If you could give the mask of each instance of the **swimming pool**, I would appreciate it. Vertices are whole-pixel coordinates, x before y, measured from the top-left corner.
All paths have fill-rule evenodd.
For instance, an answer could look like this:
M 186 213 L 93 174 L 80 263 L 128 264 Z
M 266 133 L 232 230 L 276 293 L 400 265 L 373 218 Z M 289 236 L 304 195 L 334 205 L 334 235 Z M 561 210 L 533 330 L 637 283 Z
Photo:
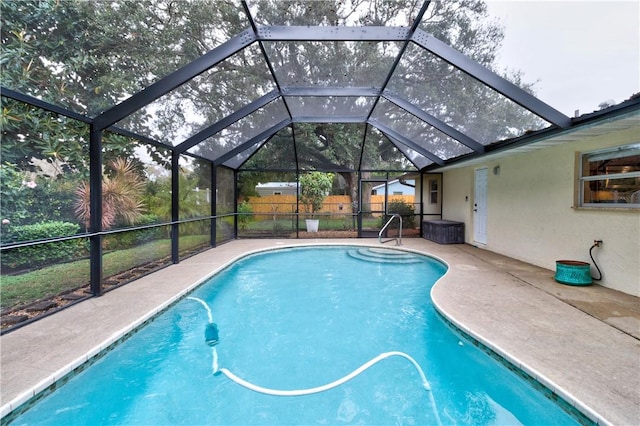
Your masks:
M 576 424 L 571 417 L 513 372 L 452 331 L 432 308 L 429 295 L 432 284 L 447 270 L 443 264 L 430 258 L 398 250 L 336 247 L 284 249 L 250 256 L 222 271 L 128 339 L 14 420 L 12 424 L 307 424 L 316 423 L 419 424 Z M 384 358 L 353 379 L 333 389 L 311 395 L 291 397 L 264 395 L 241 386 L 219 371 L 224 368 L 243 379 L 262 387 L 284 390 L 314 388 L 342 378 L 370 360 L 393 351 L 403 352 L 415 360 L 428 379 L 430 390 L 424 388 L 418 369 L 403 356 Z M 205 341 L 210 312 L 219 332 L 219 343 L 211 348 Z

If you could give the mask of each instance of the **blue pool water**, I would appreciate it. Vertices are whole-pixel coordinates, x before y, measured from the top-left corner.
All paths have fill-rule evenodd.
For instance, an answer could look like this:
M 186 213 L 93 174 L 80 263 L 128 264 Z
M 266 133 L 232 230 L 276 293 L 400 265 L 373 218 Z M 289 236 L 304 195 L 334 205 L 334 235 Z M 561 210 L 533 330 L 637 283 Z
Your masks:
M 306 424 L 509 425 L 548 425 L 577 424 L 571 417 L 519 376 L 450 329 L 432 307 L 429 295 L 433 283 L 447 271 L 445 266 L 430 258 L 414 254 L 394 257 L 380 251 L 367 254 L 396 260 L 396 264 L 362 260 L 357 247 L 324 247 L 275 250 L 245 258 L 222 271 L 90 366 L 15 419 L 11 424 L 104 425 Z M 347 375 L 379 354 L 397 350 L 413 358 L 425 373 L 432 390 L 423 387 L 418 370 L 406 359 L 396 355 L 379 361 L 353 379 L 333 389 L 306 396 L 285 397 L 260 394 L 237 384 L 219 371 L 223 367 L 244 380 L 263 387 L 284 390 L 304 389 L 324 385 Z M 211 348 L 205 341 L 205 330 L 209 322 L 207 306 L 219 330 L 219 343 Z

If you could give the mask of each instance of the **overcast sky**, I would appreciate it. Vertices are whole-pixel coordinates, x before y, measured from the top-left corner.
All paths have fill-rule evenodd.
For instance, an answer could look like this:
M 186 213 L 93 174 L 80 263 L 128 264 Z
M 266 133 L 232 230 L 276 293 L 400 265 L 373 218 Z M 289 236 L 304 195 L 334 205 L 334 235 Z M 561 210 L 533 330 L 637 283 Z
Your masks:
M 525 82 L 539 82 L 535 85 L 537 97 L 569 116 L 573 116 L 576 109 L 582 114 L 598 110 L 601 102 L 610 100 L 619 103 L 629 98 L 632 94 L 640 92 L 640 0 L 614 1 L 601 0 L 563 1 L 541 0 L 532 1 L 514 0 L 488 0 L 489 14 L 498 18 L 505 28 L 505 38 L 500 53 L 501 63 L 509 68 L 523 71 Z

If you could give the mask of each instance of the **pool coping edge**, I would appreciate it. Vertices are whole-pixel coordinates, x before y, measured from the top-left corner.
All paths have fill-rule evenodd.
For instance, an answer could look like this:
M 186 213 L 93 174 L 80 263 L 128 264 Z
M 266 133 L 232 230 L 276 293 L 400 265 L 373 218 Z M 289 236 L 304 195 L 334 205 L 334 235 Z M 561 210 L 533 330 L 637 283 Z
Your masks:
M 177 293 L 130 324 L 115 332 L 101 343 L 91 349 L 0 407 L 0 423 L 5 424 L 6 418 L 20 415 L 22 410 L 27 410 L 29 403 L 35 403 L 41 398 L 47 395 L 48 390 L 54 390 L 57 384 L 71 377 L 79 369 L 86 368 L 110 350 L 122 339 L 127 339 L 132 333 L 183 298 L 210 278 L 239 260 L 260 253 L 278 250 L 303 247 L 338 246 L 380 247 L 379 244 L 367 243 L 307 241 L 302 243 L 277 242 L 274 246 L 250 250 L 234 256 Z M 426 251 L 398 246 L 387 246 L 388 249 L 410 252 L 430 257 L 446 266 L 448 271 L 432 285 L 430 297 L 436 311 L 456 330 L 478 342 L 485 348 L 499 356 L 503 362 L 511 365 L 523 372 L 594 423 L 600 425 L 612 425 L 604 417 L 580 401 L 576 397 L 541 373 L 491 342 L 460 322 L 434 299 L 432 292 L 453 271 L 448 262 L 440 257 Z
M 439 285 L 445 285 L 442 281 L 445 279 L 451 270 L 450 265 L 445 260 L 430 254 L 430 256 L 438 259 L 442 262 L 447 265 L 448 269 L 446 273 L 436 281 L 432 287 L 430 294 L 431 300 L 435 309 L 447 323 L 462 334 L 478 342 L 485 349 L 492 352 L 501 358 L 502 362 L 511 365 L 524 373 L 552 393 L 556 395 L 568 405 L 587 418 L 598 425 L 614 426 L 611 422 L 607 421 L 603 416 L 582 402 L 566 389 L 560 386 L 548 377 L 521 360 L 516 356 L 504 350 L 486 338 L 475 332 L 461 322 L 455 319 L 454 315 L 448 312 L 433 296 L 434 289 Z

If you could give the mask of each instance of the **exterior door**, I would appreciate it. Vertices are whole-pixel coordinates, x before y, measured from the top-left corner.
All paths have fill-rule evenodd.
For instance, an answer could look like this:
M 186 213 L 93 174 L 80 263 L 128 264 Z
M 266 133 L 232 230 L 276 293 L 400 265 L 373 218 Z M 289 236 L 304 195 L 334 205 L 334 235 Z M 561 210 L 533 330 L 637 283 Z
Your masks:
M 487 189 L 488 169 L 485 168 L 475 170 L 475 179 L 474 202 L 473 216 L 474 230 L 474 241 L 483 244 L 487 244 Z

